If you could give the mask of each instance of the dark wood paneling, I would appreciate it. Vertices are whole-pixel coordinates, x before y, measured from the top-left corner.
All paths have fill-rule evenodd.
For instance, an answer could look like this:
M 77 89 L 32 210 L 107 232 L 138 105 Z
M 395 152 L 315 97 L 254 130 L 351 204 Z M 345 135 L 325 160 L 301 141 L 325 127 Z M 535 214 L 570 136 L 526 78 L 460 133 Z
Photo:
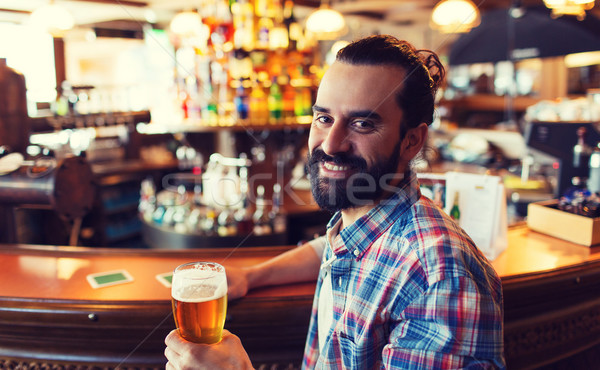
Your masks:
M 600 345 L 600 260 L 567 268 L 541 273 L 510 277 L 503 279 L 505 310 L 505 352 L 509 369 L 532 369 L 553 364 L 562 360 L 566 363 L 580 361 L 586 362 L 590 354 L 587 350 Z

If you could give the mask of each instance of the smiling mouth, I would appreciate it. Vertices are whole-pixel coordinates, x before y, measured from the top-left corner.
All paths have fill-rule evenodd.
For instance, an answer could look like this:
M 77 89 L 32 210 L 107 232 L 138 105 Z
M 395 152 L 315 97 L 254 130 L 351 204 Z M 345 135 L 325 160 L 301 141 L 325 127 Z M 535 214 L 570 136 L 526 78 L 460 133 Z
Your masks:
M 322 161 L 321 164 L 321 175 L 327 177 L 340 179 L 347 178 L 352 170 L 354 166 L 336 164 L 332 162 Z
M 323 167 L 328 170 L 331 171 L 347 171 L 351 168 L 350 166 L 338 165 L 328 162 L 323 162 Z

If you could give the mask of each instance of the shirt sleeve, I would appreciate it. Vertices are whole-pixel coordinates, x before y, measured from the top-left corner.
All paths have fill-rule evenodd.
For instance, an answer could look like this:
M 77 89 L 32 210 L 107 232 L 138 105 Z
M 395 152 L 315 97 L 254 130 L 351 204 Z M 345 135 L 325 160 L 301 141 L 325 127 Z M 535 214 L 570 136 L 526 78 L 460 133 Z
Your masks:
M 432 285 L 422 294 L 415 299 L 404 309 L 390 328 L 390 338 L 382 353 L 382 359 L 384 368 L 437 369 L 504 369 L 503 344 L 503 323 L 502 302 L 494 301 L 494 296 L 482 286 L 478 286 L 470 277 L 455 277 L 441 280 Z
M 327 241 L 325 235 L 318 237 L 308 242 L 309 245 L 313 248 L 315 252 L 319 257 L 321 259 L 322 259 L 323 253 L 326 246 Z

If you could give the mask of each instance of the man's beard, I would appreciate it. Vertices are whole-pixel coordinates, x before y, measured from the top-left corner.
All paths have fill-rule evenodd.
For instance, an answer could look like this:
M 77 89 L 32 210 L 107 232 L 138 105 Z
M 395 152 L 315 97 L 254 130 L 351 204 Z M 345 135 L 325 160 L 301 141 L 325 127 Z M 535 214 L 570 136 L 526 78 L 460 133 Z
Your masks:
M 396 173 L 400 157 L 400 142 L 398 142 L 389 158 L 380 158 L 369 168 L 365 159 L 361 157 L 342 153 L 331 156 L 325 154 L 321 148 L 315 148 L 312 153 L 308 153 L 308 172 L 310 176 L 311 188 L 314 199 L 321 208 L 331 212 L 369 205 L 373 205 L 375 201 L 381 198 L 385 191 L 393 191 L 393 186 L 390 181 L 404 175 Z M 339 166 L 349 166 L 354 173 L 349 178 L 337 179 L 320 176 L 320 166 L 321 162 L 329 162 Z

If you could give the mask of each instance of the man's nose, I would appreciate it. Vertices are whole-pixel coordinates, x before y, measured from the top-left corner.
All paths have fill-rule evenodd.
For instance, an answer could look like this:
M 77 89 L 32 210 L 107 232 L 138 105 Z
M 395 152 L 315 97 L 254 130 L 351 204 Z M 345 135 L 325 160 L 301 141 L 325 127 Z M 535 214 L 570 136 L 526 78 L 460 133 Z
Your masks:
M 348 152 L 351 148 L 351 145 L 348 130 L 346 126 L 343 122 L 336 122 L 329 128 L 323 141 L 321 146 L 324 152 L 329 155 L 334 155 L 338 153 Z

